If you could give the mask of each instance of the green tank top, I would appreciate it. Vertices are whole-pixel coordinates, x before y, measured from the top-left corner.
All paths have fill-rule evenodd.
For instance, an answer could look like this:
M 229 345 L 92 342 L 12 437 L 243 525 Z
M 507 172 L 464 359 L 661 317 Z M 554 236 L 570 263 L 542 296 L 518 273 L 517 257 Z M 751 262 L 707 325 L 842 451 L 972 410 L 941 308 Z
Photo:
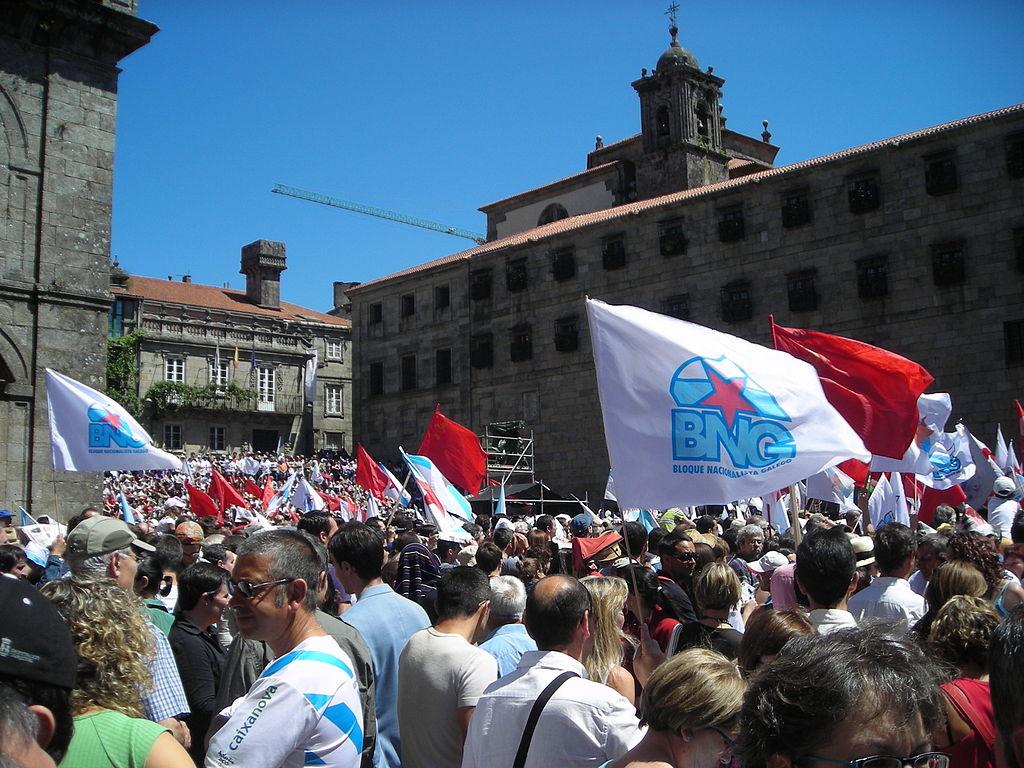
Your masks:
M 167 730 L 163 726 L 147 720 L 131 718 L 119 712 L 106 710 L 100 712 L 74 717 L 74 733 L 65 757 L 61 763 L 61 768 L 144 768 L 146 759 L 156 739 Z

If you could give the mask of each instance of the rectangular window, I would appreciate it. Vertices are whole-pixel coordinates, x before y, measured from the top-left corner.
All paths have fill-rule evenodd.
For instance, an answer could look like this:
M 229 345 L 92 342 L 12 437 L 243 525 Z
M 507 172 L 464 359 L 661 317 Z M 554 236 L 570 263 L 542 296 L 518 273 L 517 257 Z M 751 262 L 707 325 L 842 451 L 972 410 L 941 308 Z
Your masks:
M 616 235 L 604 239 L 602 242 L 602 256 L 603 268 L 608 271 L 620 269 L 624 267 L 626 263 L 626 253 L 623 235 Z
M 783 197 L 782 208 L 782 223 L 784 228 L 791 228 L 808 224 L 812 219 L 811 209 L 807 191 L 793 191 Z
M 470 297 L 473 301 L 488 299 L 491 295 L 492 273 L 491 268 L 473 270 L 470 274 Z
M 925 176 L 926 190 L 929 195 L 937 196 L 953 192 L 958 189 L 958 180 L 955 153 L 952 151 L 925 157 Z
M 446 285 L 441 286 L 435 286 L 434 291 L 434 307 L 435 311 L 443 310 L 450 306 L 450 286 Z
M 560 352 L 569 352 L 576 351 L 579 346 L 579 324 L 577 316 L 569 316 L 557 319 L 555 322 L 554 331 L 554 345 L 556 350 Z
M 719 212 L 718 229 L 718 234 L 720 242 L 735 242 L 741 240 L 745 237 L 745 226 L 742 206 L 737 206 L 723 209 Z
M 857 261 L 858 292 L 859 298 L 868 299 L 884 298 L 888 293 L 887 276 L 887 259 L 883 256 L 874 256 Z
M 377 325 L 383 322 L 383 302 L 374 302 L 369 305 L 369 321 L 370 325 Z
M 875 210 L 880 207 L 880 196 L 877 178 L 873 176 L 867 176 L 852 180 L 848 189 L 848 198 L 850 211 L 855 214 L 861 214 Z
M 417 361 L 415 355 L 408 355 L 401 358 L 401 381 L 402 391 L 411 391 L 416 389 L 417 383 Z
M 491 333 L 473 334 L 470 343 L 470 363 L 473 368 L 480 369 L 491 368 L 493 365 L 493 337 Z
M 690 315 L 689 296 L 685 293 L 668 297 L 662 303 L 662 313 L 675 318 L 684 320 L 688 319 Z
M 403 319 L 415 316 L 416 308 L 415 295 L 412 293 L 401 295 L 400 304 L 400 315 Z
M 532 359 L 532 343 L 531 326 L 525 323 L 515 326 L 512 330 L 510 348 L 510 358 L 512 362 L 520 362 Z
M 209 364 L 209 383 L 216 387 L 225 387 L 229 382 L 229 368 L 230 362 L 223 360 L 218 364 L 215 360 L 211 360 Z
M 382 362 L 373 362 L 369 364 L 369 396 L 379 396 L 384 394 L 384 368 Z
M 325 415 L 343 415 L 344 411 L 343 406 L 343 386 L 339 384 L 325 384 L 324 389 Z
M 817 309 L 818 303 L 818 297 L 816 289 L 816 270 L 802 270 L 787 274 L 788 301 L 790 311 L 795 312 L 811 311 Z
M 210 450 L 221 451 L 225 450 L 225 427 L 217 427 L 213 426 L 209 428 L 209 443 L 208 443 Z
M 570 279 L 576 275 L 576 264 L 575 260 L 574 249 L 570 248 L 563 248 L 552 252 L 551 256 L 552 262 L 552 274 L 556 281 L 564 281 Z
M 120 338 L 123 334 L 123 330 L 125 303 L 122 299 L 115 299 L 110 311 L 108 326 L 108 338 Z
M 344 446 L 345 432 L 324 432 L 324 448 L 330 450 L 341 450 Z
M 170 382 L 185 383 L 185 360 L 181 357 L 165 357 L 165 363 L 164 380 Z
M 1018 365 L 1024 363 L 1024 320 L 1016 320 L 1014 321 L 1004 322 L 1004 336 L 1005 360 L 1007 365 Z
M 342 352 L 342 342 L 338 341 L 328 340 L 326 343 L 326 356 L 328 360 L 342 360 L 343 357 Z
M 931 249 L 933 277 L 934 284 L 939 287 L 959 285 L 965 282 L 966 276 L 965 271 L 964 242 L 957 240 L 933 245 Z
M 686 253 L 688 242 L 683 229 L 683 224 L 681 220 L 671 220 L 659 224 L 659 249 L 662 256 L 667 257 L 672 257 Z
M 268 366 L 259 366 L 257 369 L 257 391 L 258 395 L 257 410 L 262 411 L 274 411 L 274 407 L 276 394 L 276 369 Z
M 1024 133 L 1019 133 L 1007 137 L 1005 145 L 1007 167 L 1009 175 L 1011 179 L 1017 179 L 1024 178 Z
M 721 307 L 723 320 L 730 323 L 748 320 L 752 317 L 752 301 L 749 281 L 739 280 L 728 284 L 721 290 Z
M 449 348 L 435 350 L 435 385 L 440 386 L 447 385 L 452 383 L 452 350 Z
M 506 265 L 506 287 L 508 292 L 518 292 L 526 289 L 528 285 L 527 260 L 526 257 L 509 260 Z
M 164 448 L 168 450 L 182 450 L 182 426 L 179 424 L 164 424 Z

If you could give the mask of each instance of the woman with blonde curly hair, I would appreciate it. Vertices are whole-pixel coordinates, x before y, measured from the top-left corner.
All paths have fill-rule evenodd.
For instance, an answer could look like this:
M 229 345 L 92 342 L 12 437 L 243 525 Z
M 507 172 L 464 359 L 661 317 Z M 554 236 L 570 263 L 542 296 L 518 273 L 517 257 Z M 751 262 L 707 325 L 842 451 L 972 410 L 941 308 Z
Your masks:
M 912 629 L 920 641 L 924 642 L 928 639 L 934 620 L 947 601 L 956 596 L 963 595 L 981 598 L 988 593 L 989 587 L 983 574 L 977 567 L 964 560 L 951 560 L 940 565 L 936 568 L 925 589 L 925 599 L 928 607 L 926 612 Z
M 693 648 L 682 651 L 661 664 L 652 673 L 642 694 L 640 707 L 641 721 L 648 729 L 642 740 L 623 756 L 599 768 L 637 768 L 641 766 L 663 768 L 718 768 L 731 762 L 746 683 L 739 673 L 734 662 L 708 648 Z
M 975 768 L 991 768 L 994 764 L 993 736 L 995 728 L 988 673 L 989 651 L 993 632 L 999 623 L 999 617 L 991 603 L 978 597 L 959 595 L 948 600 L 938 613 L 931 627 L 928 642 L 932 655 L 954 670 L 954 679 L 940 686 L 946 711 L 946 725 L 933 735 L 933 747 L 950 756 L 952 766 Z
M 187 753 L 163 726 L 140 718 L 142 711 L 141 692 L 150 680 L 147 664 L 154 651 L 145 619 L 136 600 L 112 581 L 98 578 L 75 578 L 50 581 L 40 590 L 53 604 L 70 629 L 79 659 L 78 680 L 72 695 L 74 734 L 61 766 L 67 768 L 190 768 L 193 764 Z
M 623 630 L 625 605 L 628 594 L 628 586 L 624 579 L 616 577 L 591 576 L 583 578 L 581 582 L 590 594 L 593 607 L 593 628 L 591 649 L 584 661 L 588 679 L 607 685 L 627 698 L 631 704 L 635 704 L 635 686 L 633 677 L 622 665 L 625 647 L 632 645 L 633 641 Z

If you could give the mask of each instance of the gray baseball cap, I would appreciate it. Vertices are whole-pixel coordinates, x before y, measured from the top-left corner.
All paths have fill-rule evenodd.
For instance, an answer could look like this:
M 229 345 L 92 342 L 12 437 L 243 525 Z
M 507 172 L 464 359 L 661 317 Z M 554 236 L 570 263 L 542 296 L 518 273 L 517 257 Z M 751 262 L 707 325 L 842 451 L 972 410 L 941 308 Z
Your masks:
M 156 548 L 138 538 L 127 524 L 117 518 L 98 515 L 87 519 L 75 527 L 67 536 L 67 555 L 75 557 L 92 557 L 105 554 L 131 546 L 146 552 L 154 552 Z

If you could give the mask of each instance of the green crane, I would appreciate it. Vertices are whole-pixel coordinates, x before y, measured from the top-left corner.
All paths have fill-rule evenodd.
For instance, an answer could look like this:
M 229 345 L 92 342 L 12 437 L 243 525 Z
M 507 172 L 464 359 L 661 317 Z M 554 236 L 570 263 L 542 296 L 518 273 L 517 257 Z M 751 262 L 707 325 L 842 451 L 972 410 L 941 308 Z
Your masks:
M 484 235 L 457 227 L 444 225 L 439 223 L 372 206 L 349 201 L 283 184 L 276 184 L 271 192 L 287 196 L 398 222 L 470 240 L 478 244 L 486 242 Z

